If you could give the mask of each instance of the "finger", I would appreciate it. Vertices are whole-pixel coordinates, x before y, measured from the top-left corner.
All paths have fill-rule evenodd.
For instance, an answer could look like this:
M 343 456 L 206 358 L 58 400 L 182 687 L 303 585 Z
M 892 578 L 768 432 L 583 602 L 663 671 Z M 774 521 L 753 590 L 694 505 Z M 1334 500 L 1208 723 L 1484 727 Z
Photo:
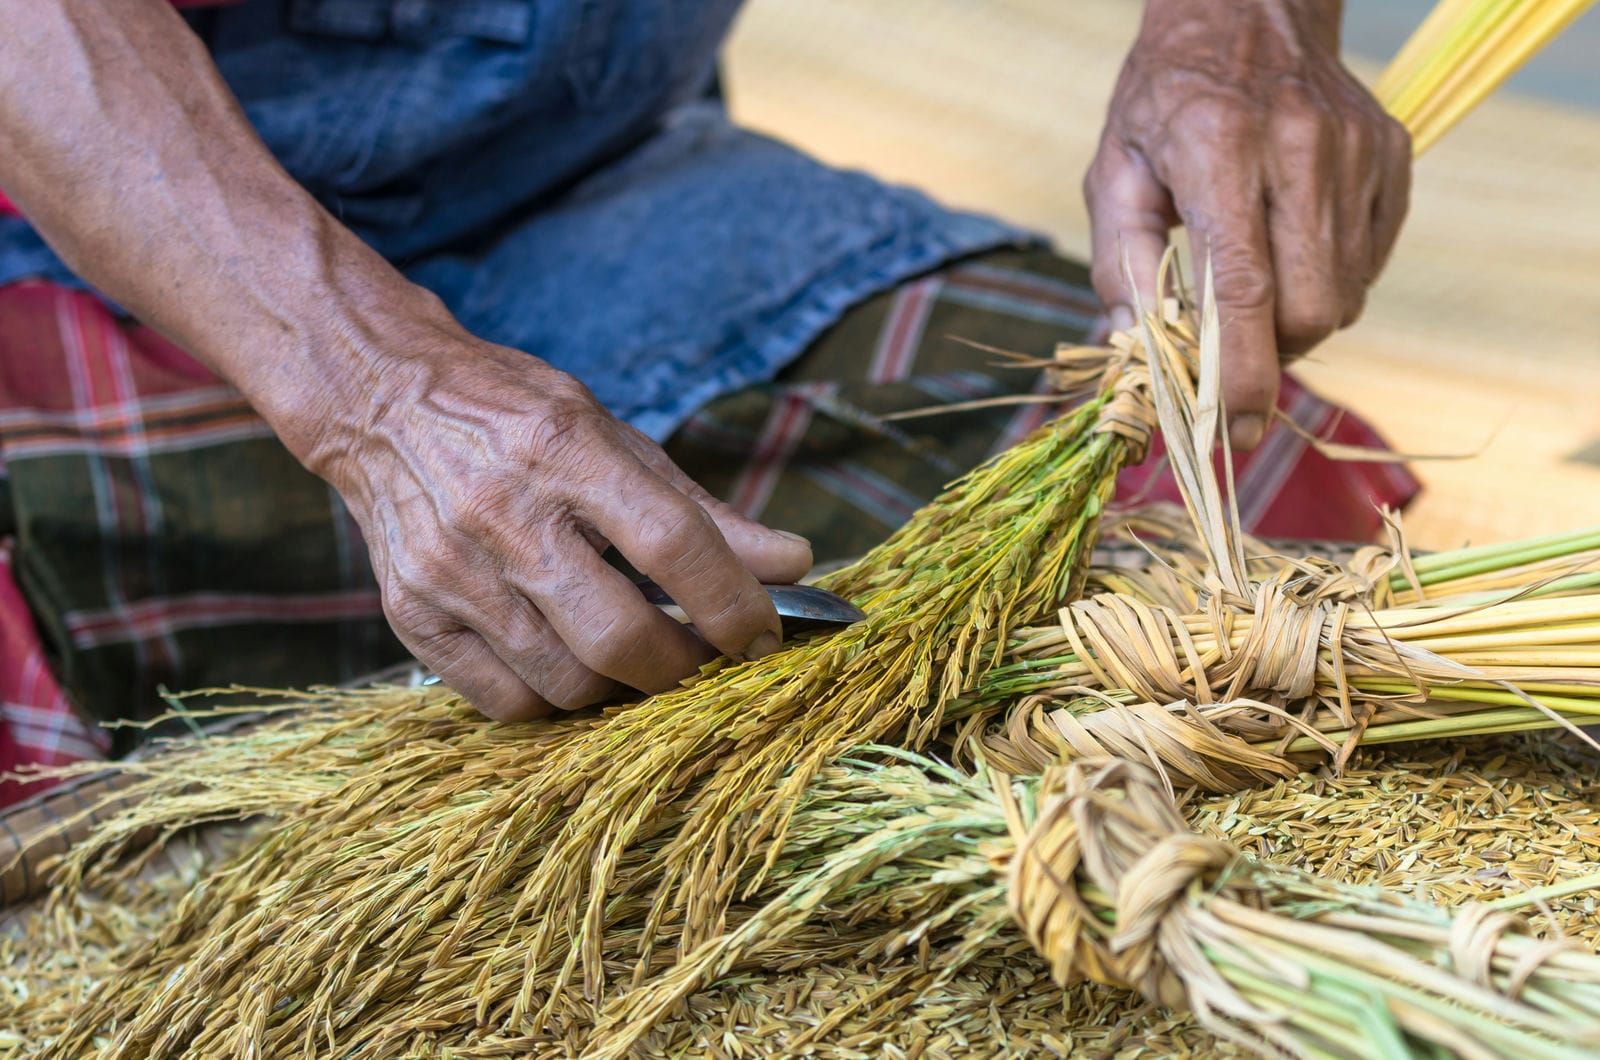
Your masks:
M 1402 124 L 1390 118 L 1384 128 L 1381 156 L 1378 165 L 1381 177 L 1371 216 L 1371 260 L 1368 267 L 1367 279 L 1370 285 L 1380 275 L 1394 248 L 1408 210 L 1413 158 L 1410 134 Z
M 714 496 L 683 472 L 660 447 L 640 432 L 634 431 L 636 438 L 630 438 L 642 462 L 709 514 L 734 553 L 760 582 L 771 584 L 792 584 L 801 580 L 811 569 L 814 558 L 810 544 L 804 537 L 784 531 L 771 529 L 745 516 Z
M 585 666 L 563 642 L 558 632 L 539 610 L 512 585 L 496 584 L 494 593 L 466 623 L 486 642 L 497 658 L 508 666 L 525 684 L 535 690 L 551 706 L 563 710 L 575 710 L 613 697 L 618 689 L 615 681 Z
M 659 584 L 686 612 L 699 634 L 723 653 L 738 658 L 756 658 L 776 651 L 781 640 L 781 626 L 774 606 L 753 575 L 735 553 L 708 512 L 639 462 L 619 463 L 610 489 L 602 495 L 591 490 L 583 499 L 583 514 L 634 566 Z
M 1171 198 L 1146 161 L 1127 147 L 1109 140 L 1103 142 L 1085 179 L 1084 192 L 1091 220 L 1092 267 L 1091 278 L 1095 291 L 1111 313 L 1113 327 L 1122 330 L 1134 324 L 1134 305 L 1157 306 L 1156 277 L 1176 219 Z
M 1338 273 L 1342 310 L 1338 328 L 1347 328 L 1358 320 L 1364 308 L 1368 288 L 1372 280 L 1373 244 L 1373 221 L 1382 179 L 1379 157 L 1373 142 L 1374 134 L 1368 125 L 1363 124 L 1346 132 L 1343 148 L 1343 177 L 1337 198 L 1337 222 L 1339 262 Z
M 1275 304 L 1276 290 L 1263 193 L 1258 179 L 1249 171 L 1229 165 L 1230 171 L 1222 173 L 1211 158 L 1199 157 L 1181 171 L 1189 175 L 1187 184 L 1173 195 L 1203 276 L 1209 262 L 1221 328 L 1223 355 L 1223 398 L 1230 417 L 1230 442 L 1235 449 L 1250 449 L 1260 442 L 1277 396 L 1280 370 L 1276 337 Z
M 1273 131 L 1276 144 L 1269 196 L 1268 224 L 1275 291 L 1274 312 L 1279 357 L 1302 355 L 1334 331 L 1343 319 L 1345 306 L 1339 206 L 1341 172 L 1337 144 L 1331 127 L 1321 120 L 1302 118 L 1280 122 Z
M 546 716 L 552 711 L 551 705 L 500 659 L 480 635 L 464 627 L 446 630 L 426 638 L 411 638 L 398 623 L 391 622 L 404 645 L 447 685 L 462 696 L 477 710 L 491 719 L 503 722 L 522 722 Z
M 575 533 L 569 538 L 535 554 L 531 547 L 513 559 L 504 576 L 508 584 L 533 604 L 579 667 L 646 693 L 658 693 L 674 687 L 714 656 L 695 634 L 645 600 L 637 588 Z M 553 670 L 552 683 L 573 679 L 574 668 L 561 659 L 543 660 Z

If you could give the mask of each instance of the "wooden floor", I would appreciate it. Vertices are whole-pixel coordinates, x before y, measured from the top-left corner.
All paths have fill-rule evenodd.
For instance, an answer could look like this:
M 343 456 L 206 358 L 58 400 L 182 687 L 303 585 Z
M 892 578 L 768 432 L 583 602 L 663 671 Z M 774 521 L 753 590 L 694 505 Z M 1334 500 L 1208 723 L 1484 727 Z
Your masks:
M 1427 548 L 1502 539 L 1600 523 L 1600 345 L 1600 69 L 1591 68 L 1588 83 L 1564 70 L 1563 92 L 1578 104 L 1503 94 L 1489 101 L 1419 163 L 1408 230 L 1361 323 L 1328 343 L 1298 372 L 1302 379 L 1373 418 L 1402 452 L 1477 453 L 1469 460 L 1420 465 L 1429 490 L 1407 519 L 1414 540 Z M 736 30 L 728 61 L 729 96 L 739 117 L 831 160 L 924 188 L 950 202 L 986 210 L 1048 231 L 1069 254 L 1087 253 L 1087 224 L 1079 189 L 1115 75 L 1136 27 L 1138 3 L 1120 0 L 751 0 Z

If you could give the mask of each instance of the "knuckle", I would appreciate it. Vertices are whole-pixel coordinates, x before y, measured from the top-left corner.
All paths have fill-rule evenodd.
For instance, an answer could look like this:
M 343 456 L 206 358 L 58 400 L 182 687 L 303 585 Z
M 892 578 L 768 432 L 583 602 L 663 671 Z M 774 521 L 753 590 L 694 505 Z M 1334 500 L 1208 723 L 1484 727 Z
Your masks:
M 1251 138 L 1262 122 L 1263 116 L 1259 107 L 1232 95 L 1201 92 L 1178 104 L 1168 124 L 1170 129 L 1182 129 L 1193 139 L 1207 143 L 1232 146 Z
M 414 649 L 418 657 L 432 669 L 448 679 L 462 670 L 468 668 L 479 642 L 473 633 L 461 628 L 421 630 L 413 628 Z
M 1293 354 L 1303 353 L 1337 329 L 1345 313 L 1344 306 L 1339 299 L 1330 294 L 1321 296 L 1307 296 L 1280 304 L 1277 319 L 1281 352 Z
M 685 498 L 679 498 L 662 506 L 648 522 L 640 536 L 641 560 L 665 571 L 680 573 L 699 571 L 705 567 L 721 535 L 710 516 L 704 509 Z
M 1280 150 L 1302 158 L 1320 159 L 1329 155 L 1333 148 L 1338 125 L 1327 120 L 1327 115 L 1291 107 L 1275 120 L 1271 129 L 1273 141 Z
M 518 443 L 526 462 L 537 468 L 563 463 L 586 450 L 598 412 L 594 400 L 576 384 L 558 380 L 549 383 L 545 389 L 539 415 L 528 419 Z
M 1101 155 L 1097 154 L 1085 172 L 1080 185 L 1086 205 L 1091 211 L 1095 209 L 1099 199 L 1100 188 L 1105 178 L 1102 173 L 1102 166 Z
M 1332 124 L 1340 109 L 1324 90 L 1324 86 L 1300 74 L 1291 74 L 1279 77 L 1274 91 L 1275 106 L 1279 113 L 1298 123 L 1325 126 Z
M 1188 96 L 1174 107 L 1173 124 L 1183 124 L 1195 133 L 1211 133 L 1230 127 L 1237 123 L 1239 108 L 1230 101 L 1226 101 L 1211 93 L 1201 92 Z
M 1098 208 L 1111 198 L 1113 190 L 1118 182 L 1120 170 L 1124 168 L 1102 144 L 1083 176 L 1081 186 L 1086 204 L 1091 211 Z
M 1364 168 L 1370 168 L 1377 157 L 1376 148 L 1381 141 L 1382 134 L 1367 114 L 1355 111 L 1346 111 L 1340 116 L 1339 131 L 1342 149 L 1346 157 L 1353 159 Z
M 1212 253 L 1212 263 L 1216 297 L 1220 304 L 1237 309 L 1258 310 L 1272 306 L 1276 293 L 1276 287 L 1270 272 L 1240 251 L 1223 250 Z
M 410 643 L 431 644 L 435 641 L 447 639 L 453 630 L 446 616 L 423 595 L 398 579 L 392 578 L 382 592 L 382 604 L 388 622 L 396 632 Z
M 407 595 L 431 598 L 437 590 L 454 585 L 459 581 L 464 567 L 454 550 L 441 546 L 429 546 L 407 548 L 394 559 L 396 576 Z
M 613 696 L 617 687 L 615 682 L 580 666 L 573 665 L 550 675 L 542 687 L 545 699 L 556 709 L 568 711 L 581 709 L 605 701 Z
M 648 633 L 637 620 L 617 613 L 592 614 L 581 620 L 569 646 L 573 654 L 586 669 L 597 674 L 612 676 L 626 672 L 642 644 L 647 642 Z
M 486 631 L 492 630 L 506 661 L 524 675 L 540 671 L 553 653 L 555 638 L 553 633 L 543 622 L 531 619 L 531 607 L 512 605 L 506 614 L 484 616 L 482 625 Z

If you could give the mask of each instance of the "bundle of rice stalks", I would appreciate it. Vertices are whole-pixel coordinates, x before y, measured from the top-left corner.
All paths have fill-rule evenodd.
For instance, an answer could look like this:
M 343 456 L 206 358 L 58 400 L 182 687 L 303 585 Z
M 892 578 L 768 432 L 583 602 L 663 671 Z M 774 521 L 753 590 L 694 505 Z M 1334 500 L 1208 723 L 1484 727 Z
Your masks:
M 1241 873 L 1225 850 L 1174 833 L 1145 778 L 1119 797 L 1148 828 L 1105 810 L 1079 880 L 1075 814 L 1105 803 L 1095 782 L 1046 789 L 1036 818 L 1003 785 L 986 812 L 969 786 L 951 797 L 962 835 L 1009 821 L 1010 861 L 1002 843 L 965 851 L 923 880 L 928 851 L 889 844 L 889 862 L 849 845 L 851 814 L 810 794 L 833 760 L 880 739 L 920 748 L 997 688 L 1009 645 L 1027 667 L 1060 678 L 1059 660 L 1030 657 L 1042 645 L 1012 635 L 1080 592 L 1086 559 L 1119 467 L 1142 454 L 1152 426 L 1150 373 L 1168 380 L 1155 397 L 1188 387 L 1196 349 L 1214 387 L 1216 332 L 1174 301 L 1106 350 L 1077 351 L 1056 368 L 1063 392 L 1088 400 L 1020 445 L 967 475 L 881 547 L 827 583 L 866 609 L 868 621 L 752 664 L 716 663 L 686 688 L 595 717 L 523 727 L 486 726 L 449 696 L 309 710 L 236 742 L 203 743 L 129 770 L 148 774 L 147 801 L 107 826 L 67 860 L 57 901 L 136 869 L 115 859 L 191 824 L 266 813 L 279 821 L 216 876 L 187 893 L 156 936 L 145 941 L 67 1017 L 51 1048 L 70 1055 L 104 1039 L 112 1055 L 297 1051 L 370 1056 L 473 1039 L 489 1055 L 582 1034 L 590 1050 L 620 1049 L 701 978 L 755 959 L 803 962 L 882 951 L 920 939 L 950 941 L 963 956 L 1000 930 L 1006 900 L 1063 979 L 1082 974 L 1134 983 L 1163 1000 L 1182 995 L 1224 1033 L 1317 1052 L 1353 1040 L 1392 1046 L 1410 1039 L 1457 1046 L 1469 1033 L 1502 1048 L 1542 1056 L 1537 1020 L 1559 1040 L 1582 1041 L 1595 1013 L 1585 962 L 1487 932 L 1463 980 L 1415 964 L 1444 945 L 1447 928 L 1334 897 L 1305 881 L 1280 887 Z M 1386 988 L 1361 969 L 1349 947 L 1317 958 L 1269 931 L 1262 910 L 1301 913 L 1323 902 L 1390 942 L 1381 959 L 1412 959 Z M 1236 536 L 1214 522 L 1201 526 L 1208 559 L 1204 597 L 1230 614 L 1212 627 L 1215 651 L 1227 655 L 1252 571 Z M 1122 901 L 1123 874 L 1157 863 L 1149 846 L 1195 862 L 1162 911 Z M 1352 988 L 1394 998 L 1390 1019 L 1350 1030 L 1328 998 L 1350 999 Z M 1328 639 L 1342 721 L 1359 735 L 1344 648 L 1349 607 Z M 1254 667 L 1228 689 L 1316 697 L 1302 676 L 1280 693 L 1275 674 Z M 845 798 L 916 821 L 882 784 Z M 1311 1000 L 1302 1010 L 1272 994 L 1295 969 Z M 1151 642 L 1189 644 L 1206 632 L 1173 626 Z M 1302 652 L 1319 653 L 1324 631 L 1303 623 Z M 995 866 L 1029 865 L 1035 847 L 1047 856 L 1000 884 Z M 1215 405 L 1198 405 L 1195 438 L 1218 419 Z M 889 864 L 911 869 L 912 890 L 897 890 Z M 1440 1010 L 1438 995 L 1460 990 L 1465 1007 Z M 1194 476 L 1192 498 L 1218 486 Z M 1226 909 L 1223 934 L 1204 934 Z M 902 778 L 916 798 L 935 795 Z
M 1451 606 L 1450 600 L 1370 611 L 1346 602 L 1300 595 L 1296 577 L 1261 583 L 1253 600 L 1186 614 L 1116 595 L 1103 595 L 1064 608 L 1061 626 L 1030 632 L 1018 654 L 1028 658 L 1019 671 L 994 670 L 997 687 L 1032 690 L 1020 708 L 1011 708 L 1004 734 L 989 738 L 990 756 L 1010 769 L 1107 752 L 1150 761 L 1181 783 L 1228 791 L 1299 771 L 1305 754 L 1322 754 L 1341 765 L 1359 745 L 1594 724 L 1600 717 L 1600 591 L 1549 599 L 1506 598 L 1490 604 Z
M 1341 766 L 1359 744 L 1562 727 L 1600 719 L 1600 529 L 1413 559 L 1395 521 L 1390 548 L 1363 550 L 1347 566 L 1312 557 L 1253 564 L 1247 560 L 1230 482 L 1217 480 L 1209 455 L 1220 431 L 1217 326 L 1209 308 L 1198 337 L 1180 318 L 1147 314 L 1142 326 L 1150 349 L 1179 351 L 1152 358 L 1161 426 L 1172 446 L 1174 469 L 1204 559 L 1185 558 L 1183 602 L 1155 604 L 1121 592 L 1100 593 L 1062 607 L 1053 626 L 1024 630 L 1007 647 L 1008 664 L 991 669 L 961 707 L 969 736 L 997 713 L 1010 712 L 1004 734 L 988 738 L 989 757 L 1007 769 L 1037 771 L 1053 761 L 1110 754 L 1144 760 L 1181 783 L 1226 791 L 1298 772 L 1289 755 L 1321 751 Z M 1160 367 L 1192 359 L 1203 367 L 1197 385 Z
M 55 907 L 137 870 L 152 831 L 164 836 L 198 823 L 263 814 L 278 821 L 213 879 L 184 897 L 167 921 L 66 1017 L 55 1043 L 67 1053 L 106 1037 L 111 1055 L 225 1054 L 249 1048 L 377 1054 L 488 1034 L 506 1048 L 579 1036 L 596 1050 L 607 1041 L 594 1027 L 625 1026 L 628 1042 L 666 1014 L 659 1004 L 758 959 L 790 963 L 892 953 L 880 922 L 920 918 L 942 954 L 973 930 L 965 898 L 928 886 L 919 900 L 841 845 L 860 836 L 838 808 L 807 818 L 816 767 L 792 784 L 791 827 L 759 862 L 705 849 L 715 888 L 706 901 L 677 907 L 662 898 L 690 839 L 721 831 L 703 820 L 707 791 L 720 777 L 680 758 L 623 738 L 635 714 L 653 717 L 653 702 L 599 716 L 522 727 L 490 726 L 441 693 L 385 693 L 322 700 L 242 738 L 200 741 L 122 768 L 150 779 L 124 797 L 137 804 L 67 858 Z M 1101 649 L 1102 627 L 1089 622 L 1009 637 L 1012 660 L 980 652 L 972 663 L 977 692 L 950 697 L 950 719 L 1020 689 L 1101 683 L 1137 698 L 1149 676 L 1126 659 L 1170 655 L 1172 669 L 1155 671 L 1203 706 L 1219 691 L 1282 697 L 1257 712 L 1300 733 L 1320 730 L 1285 707 L 1305 699 L 1325 711 L 1354 710 L 1360 696 L 1399 700 L 1374 682 L 1428 677 L 1428 692 L 1474 678 L 1436 648 L 1476 614 L 1587 602 L 1587 574 L 1541 574 L 1526 598 L 1441 608 L 1439 594 L 1456 581 L 1504 598 L 1512 573 L 1547 572 L 1595 543 L 1575 537 L 1492 555 L 1478 550 L 1411 563 L 1401 549 L 1345 567 L 1309 560 L 1277 565 L 1248 556 L 1221 503 L 1225 490 L 1194 467 L 1183 467 L 1198 543 L 1172 546 L 1174 580 L 1158 592 L 1198 604 L 1192 613 L 1103 592 L 1068 611 L 1128 615 L 1112 651 Z M 686 797 L 657 800 L 642 814 L 605 786 L 620 770 L 552 777 L 576 747 L 584 754 L 633 752 L 625 770 Z M 1161 363 L 1182 364 L 1216 332 L 1213 319 L 1196 335 L 1175 315 L 1147 321 L 1146 339 Z M 582 889 L 551 852 L 590 851 L 607 900 L 550 917 L 548 901 Z M 1272 1037 L 1281 1021 L 1255 993 L 1223 1006 L 1231 1034 Z M 1422 618 L 1386 627 L 1348 602 L 1364 593 Z M 1195 394 L 1167 395 L 1164 416 L 1197 419 L 1213 370 Z M 760 696 L 758 667 L 718 670 L 705 684 L 743 673 L 741 688 Z M 788 950 L 725 958 L 752 939 L 784 940 Z M 1216 983 L 1204 965 L 1179 965 L 1208 999 Z M 862 799 L 894 818 L 907 808 L 861 787 Z M 1180 730 L 1175 740 L 1202 760 L 1210 747 Z M 1467 691 L 1478 698 L 1503 687 L 1487 676 Z M 1403 641 L 1412 626 L 1433 634 L 1420 649 Z M 1118 749 L 1134 755 L 1160 741 L 1147 735 Z M 873 833 L 914 828 L 871 817 Z M 1121 708 L 1102 712 L 1116 723 L 1142 714 Z M 937 879 L 973 882 L 946 863 Z M 1163 383 L 1183 389 L 1189 376 L 1167 373 Z M 1593 639 L 1588 627 L 1569 621 L 1560 628 Z M 1050 748 L 1050 753 L 1083 756 L 1081 745 Z M 841 879 L 854 888 L 847 903 L 833 888 Z M 1275 623 L 1301 637 L 1260 634 Z M 1024 761 L 1048 774 L 1048 754 Z M 1067 937 L 1044 948 L 1054 963 Z M 1557 685 L 1532 682 L 1542 697 Z M 1253 956 L 1258 972 L 1275 958 Z
M 1490 1055 L 1564 1056 L 1600 1046 L 1600 958 L 1564 944 L 1537 941 L 1522 934 L 1508 915 L 1477 906 L 1450 913 L 1379 892 L 1336 886 L 1313 876 L 1245 861 L 1225 843 L 1191 833 L 1154 774 L 1127 762 L 1103 759 L 1048 769 L 1040 778 L 1016 784 L 996 774 L 990 786 L 924 759 L 902 754 L 904 766 L 848 762 L 819 776 L 797 815 L 792 852 L 817 864 L 737 929 L 704 944 L 664 977 L 618 999 L 603 1018 L 597 1057 L 620 1057 L 640 1034 L 703 982 L 777 947 L 796 926 L 815 919 L 886 920 L 906 925 L 874 944 L 891 952 L 939 932 L 960 931 L 960 941 L 941 948 L 939 963 L 954 968 L 1004 937 L 1006 922 L 1021 928 L 1063 987 L 1082 980 L 1134 987 L 1155 1003 L 1191 1008 L 1209 1030 L 1264 1053 L 1361 1056 L 1412 1055 L 1431 1046 Z M 810 830 L 811 813 L 825 815 L 826 828 Z
M 659 1029 L 683 1018 L 682 1005 L 715 980 L 736 984 L 756 969 L 876 967 L 916 953 L 909 972 L 857 994 L 847 1018 L 856 1026 L 888 1030 L 955 983 L 972 967 L 1011 963 L 1024 939 L 1062 987 L 1084 980 L 1136 989 L 1154 1003 L 1188 1008 L 1216 1035 L 1270 1055 L 1407 1056 L 1441 1046 L 1465 1056 L 1578 1056 L 1600 1036 L 1600 960 L 1565 944 L 1534 941 L 1511 917 L 1480 906 L 1450 913 L 1368 888 L 1351 887 L 1244 859 L 1228 844 L 1191 833 L 1155 776 L 1132 764 L 1100 761 L 1052 769 L 1034 779 L 975 778 L 911 753 L 872 748 L 819 772 L 797 808 L 789 842 L 753 900 L 735 905 L 727 925 L 678 961 L 658 959 L 643 976 L 633 976 L 633 948 L 647 905 L 627 902 L 607 913 L 608 1002 L 567 999 L 544 1025 L 515 1014 L 532 925 L 507 916 L 514 886 L 482 905 L 450 960 L 437 961 L 439 936 L 410 931 L 416 910 L 390 908 L 394 930 L 383 944 L 350 952 L 339 944 L 339 902 L 381 901 L 320 879 L 334 864 L 283 873 L 270 886 L 243 886 L 239 873 L 260 883 L 277 829 L 219 877 L 235 927 L 192 940 L 163 925 L 77 1006 L 55 1013 L 54 1053 L 75 1056 L 104 1031 L 105 1055 L 393 1055 L 400 1051 L 471 1056 L 549 1055 L 622 1056 L 648 1049 Z M 323 746 L 307 755 L 301 797 L 339 805 L 364 789 L 331 783 L 334 750 Z M 437 702 L 423 708 L 434 731 L 487 729 L 461 713 L 454 724 L 434 714 Z M 270 739 L 243 772 L 272 768 Z M 255 964 L 232 961 L 238 942 L 254 950 Z M 180 910 L 207 897 L 200 888 L 181 899 Z
M 808 641 L 752 665 L 714 664 L 691 685 L 602 717 L 568 724 L 522 746 L 527 756 L 482 801 L 437 803 L 450 817 L 445 850 L 430 826 L 386 837 L 382 856 L 399 870 L 471 848 L 479 852 L 470 878 L 442 888 L 438 877 L 401 870 L 377 885 L 383 901 L 352 903 L 342 932 L 350 939 L 382 935 L 396 904 L 418 910 L 408 931 L 442 933 L 442 961 L 497 881 L 518 880 L 515 918 L 539 925 L 527 954 L 530 982 L 582 980 L 591 993 L 603 978 L 601 928 L 615 903 L 650 897 L 652 912 L 638 942 L 642 967 L 651 960 L 652 940 L 671 927 L 686 948 L 717 929 L 739 892 L 756 886 L 781 849 L 794 804 L 818 767 L 862 741 L 893 739 L 915 748 L 939 731 L 946 704 L 962 692 L 1018 622 L 1036 619 L 1078 591 L 1097 524 L 1123 462 L 1138 455 L 1151 427 L 1137 347 L 1100 351 L 1079 367 L 1076 390 L 1092 394 L 1079 408 L 964 477 L 864 560 L 832 577 L 827 586 L 855 598 L 869 619 L 827 638 Z M 403 745 L 399 734 L 377 737 L 373 752 L 392 755 L 391 774 L 414 764 L 421 784 L 444 768 L 424 744 Z M 647 883 L 621 883 L 619 868 L 660 835 Z M 327 831 L 365 843 L 349 826 L 359 815 Z M 372 882 L 371 864 L 357 864 L 353 875 Z M 481 768 L 468 763 L 462 776 L 470 782 Z

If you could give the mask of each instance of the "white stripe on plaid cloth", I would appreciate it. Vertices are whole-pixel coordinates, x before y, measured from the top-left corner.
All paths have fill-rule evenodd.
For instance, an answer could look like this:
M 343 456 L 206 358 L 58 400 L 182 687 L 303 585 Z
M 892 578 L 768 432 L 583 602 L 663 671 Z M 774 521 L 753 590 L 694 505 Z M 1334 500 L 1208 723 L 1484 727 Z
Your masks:
M 145 436 L 127 435 L 108 438 L 70 437 L 14 440 L 7 443 L 11 457 L 98 456 L 132 457 L 189 451 L 193 449 L 256 439 L 269 439 L 276 437 L 265 422 L 253 417 L 240 417 L 238 421 L 206 427 L 185 427 L 177 430 L 153 432 Z
M 177 392 L 136 397 L 116 402 L 63 410 L 20 408 L 0 411 L 0 431 L 51 427 L 74 432 L 137 429 L 143 421 L 159 416 L 175 416 L 212 411 L 217 408 L 238 404 L 243 400 L 234 388 L 222 385 L 211 385 Z
M 942 279 L 935 275 L 902 286 L 895 292 L 867 373 L 867 381 L 874 383 L 900 382 L 907 378 L 916 359 L 929 315 L 941 292 Z
M 0 659 L 6 660 L 6 668 L 0 672 L 0 722 L 5 736 L 34 763 L 46 765 L 64 764 L 78 759 L 103 757 L 110 747 L 109 733 L 85 723 L 70 706 L 49 668 L 35 628 L 13 578 L 9 540 L 0 540 Z
M 828 382 L 795 385 L 785 389 L 774 404 L 755 446 L 752 457 L 741 470 L 729 494 L 728 503 L 735 510 L 749 518 L 759 518 L 795 449 L 804 437 L 812 417 L 814 398 L 835 393 L 839 384 Z
M 68 612 L 64 620 L 75 647 L 86 648 L 117 643 L 135 643 L 187 629 L 247 622 L 272 622 L 295 623 L 368 617 L 380 607 L 380 593 L 374 589 L 318 593 L 261 595 L 251 594 L 198 593 L 147 599 L 101 610 Z
M 64 703 L 60 709 L 20 703 L 0 702 L 0 722 L 7 726 L 13 741 L 33 752 L 36 761 L 45 764 L 63 764 L 71 761 L 104 757 L 110 747 L 109 737 L 102 729 L 85 726 Z

